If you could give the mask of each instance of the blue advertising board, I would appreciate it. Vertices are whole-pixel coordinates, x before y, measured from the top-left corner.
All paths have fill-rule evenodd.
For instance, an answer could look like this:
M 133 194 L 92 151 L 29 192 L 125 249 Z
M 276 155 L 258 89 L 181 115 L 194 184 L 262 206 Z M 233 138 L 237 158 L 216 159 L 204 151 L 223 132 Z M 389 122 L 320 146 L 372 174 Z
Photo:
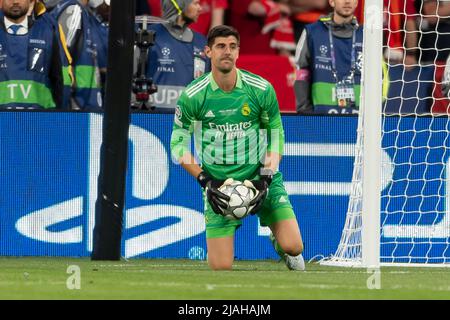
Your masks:
M 102 125 L 102 116 L 98 114 L 38 112 L 0 112 L 0 255 L 25 256 L 89 256 L 92 250 L 92 232 L 94 225 Z M 133 114 L 130 135 L 122 250 L 123 257 L 180 258 L 203 259 L 207 256 L 201 191 L 196 181 L 185 172 L 170 156 L 170 139 L 173 115 L 163 114 Z M 449 142 L 446 138 L 447 120 L 426 118 L 414 119 L 387 118 L 385 122 L 384 157 L 395 162 L 384 169 L 382 208 L 382 219 L 384 223 L 382 256 L 402 259 L 413 248 L 414 256 L 445 259 L 450 253 L 443 244 L 450 242 L 447 214 L 447 190 L 441 181 L 446 181 Z M 308 259 L 318 255 L 328 256 L 335 252 L 344 226 L 351 184 L 357 123 L 357 117 L 317 117 L 283 116 L 286 140 L 285 152 L 280 169 L 284 173 L 285 184 L 300 225 L 305 246 L 304 256 Z M 236 235 L 235 255 L 237 259 L 265 259 L 277 257 L 268 238 L 268 230 L 259 226 L 257 217 L 247 217 Z M 415 134 L 410 130 L 412 126 L 423 128 L 433 127 L 433 133 L 420 132 Z M 398 245 L 399 238 L 408 238 L 404 245 Z M 442 226 L 437 231 L 431 227 L 432 223 Z M 427 154 L 422 146 L 434 147 Z M 405 148 L 388 148 L 394 143 Z M 410 210 L 408 214 L 402 213 L 404 209 Z

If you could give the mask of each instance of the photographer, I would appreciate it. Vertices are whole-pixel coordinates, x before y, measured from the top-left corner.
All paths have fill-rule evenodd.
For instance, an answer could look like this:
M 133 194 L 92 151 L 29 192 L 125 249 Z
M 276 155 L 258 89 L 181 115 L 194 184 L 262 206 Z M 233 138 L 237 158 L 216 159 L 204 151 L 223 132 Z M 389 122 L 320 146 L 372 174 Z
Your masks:
M 359 98 L 362 62 L 362 46 L 363 30 L 353 15 L 358 3 L 358 0 L 328 0 L 334 11 L 329 15 L 321 18 L 315 23 L 306 26 L 298 43 L 295 59 L 297 68 L 296 80 L 294 84 L 298 113 L 347 114 L 357 113 L 359 108 Z
M 59 34 L 53 22 L 46 13 L 42 3 L 31 0 L 5 0 L 0 2 L 0 109 L 63 109 L 62 97 L 63 93 L 63 84 L 62 63 L 59 48 Z M 28 15 L 34 7 L 34 20 Z
M 101 82 L 99 60 L 99 49 L 101 42 L 100 35 L 97 31 L 92 11 L 88 8 L 89 0 L 61 0 L 51 13 L 58 22 L 61 28 L 65 40 L 65 44 L 70 57 L 69 60 L 73 72 L 74 80 L 71 84 L 71 97 L 70 110 L 96 111 L 101 111 L 103 106 L 101 91 Z M 66 87 L 69 85 L 65 83 Z
M 163 18 L 168 21 L 167 23 L 151 25 L 149 30 L 155 32 L 156 37 L 154 45 L 150 49 L 147 72 L 146 76 L 150 79 L 158 86 L 158 92 L 151 96 L 150 104 L 160 109 L 172 110 L 176 107 L 176 103 L 183 89 L 192 81 L 205 73 L 210 71 L 210 63 L 204 52 L 206 42 L 206 38 L 202 35 L 190 29 L 189 25 L 197 20 L 201 11 L 200 0 L 163 0 Z
M 97 55 L 100 74 L 101 79 L 102 97 L 104 97 L 104 92 L 106 79 L 107 67 L 108 47 L 109 25 L 110 4 L 110 0 L 89 0 L 89 6 L 91 9 L 93 14 L 91 15 L 93 28 L 98 36 L 98 40 L 96 44 L 97 48 L 98 55 Z

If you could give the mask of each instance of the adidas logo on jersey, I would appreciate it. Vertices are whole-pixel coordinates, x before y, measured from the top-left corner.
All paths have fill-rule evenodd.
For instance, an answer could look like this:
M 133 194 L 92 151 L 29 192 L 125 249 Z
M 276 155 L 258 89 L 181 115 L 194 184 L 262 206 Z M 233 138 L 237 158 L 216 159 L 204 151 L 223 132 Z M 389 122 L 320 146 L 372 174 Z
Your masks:
M 279 200 L 279 203 L 286 203 L 287 201 L 287 199 L 283 196 L 281 196 Z
M 211 118 L 215 117 L 215 115 L 211 110 L 207 112 L 205 116 L 207 118 Z

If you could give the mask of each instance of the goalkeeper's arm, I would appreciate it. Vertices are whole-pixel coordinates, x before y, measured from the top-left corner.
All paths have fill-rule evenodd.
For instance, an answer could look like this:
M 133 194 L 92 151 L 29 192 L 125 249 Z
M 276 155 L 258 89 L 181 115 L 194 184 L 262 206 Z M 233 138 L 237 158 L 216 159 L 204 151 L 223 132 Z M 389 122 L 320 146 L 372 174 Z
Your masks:
M 178 159 L 178 161 L 183 168 L 191 175 L 195 178 L 197 179 L 200 174 L 203 170 L 202 169 L 193 156 L 189 151 L 182 156 Z
M 186 171 L 194 177 L 197 178 L 202 171 L 200 166 L 191 152 L 189 148 L 191 139 L 191 134 L 189 130 L 183 128 L 181 123 L 177 123 L 176 121 L 173 128 L 171 139 L 171 151 L 173 159 L 177 161 Z
M 277 172 L 281 161 L 282 155 L 276 152 L 268 151 L 266 154 L 264 165 L 264 168 L 267 169 L 271 170 L 273 172 Z

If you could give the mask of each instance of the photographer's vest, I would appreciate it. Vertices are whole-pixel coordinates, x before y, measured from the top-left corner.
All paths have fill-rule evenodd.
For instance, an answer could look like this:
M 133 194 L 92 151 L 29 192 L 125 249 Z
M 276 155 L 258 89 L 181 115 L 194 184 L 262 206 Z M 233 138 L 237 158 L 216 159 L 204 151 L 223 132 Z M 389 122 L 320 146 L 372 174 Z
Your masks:
M 92 25 L 92 21 L 86 9 L 76 0 L 71 0 L 60 4 L 53 9 L 52 14 L 57 20 L 64 10 L 71 5 L 78 5 L 81 9 L 82 38 L 80 44 L 75 44 L 77 55 L 71 58 L 75 83 L 73 89 L 73 96 L 77 104 L 81 110 L 94 111 L 99 111 L 103 104 L 100 85 L 101 85 L 99 68 L 98 63 L 97 43 L 100 43 L 95 29 Z M 65 80 L 66 86 L 68 81 Z
M 205 73 L 210 71 L 210 62 L 204 53 L 204 49 L 206 45 L 206 37 L 194 31 L 194 37 L 191 43 L 176 40 L 162 24 L 158 25 L 151 25 L 149 29 L 156 32 L 156 38 L 155 45 L 150 48 L 149 55 L 147 77 L 151 77 L 153 81 L 158 87 L 158 92 L 151 96 L 153 104 L 158 107 L 166 107 L 175 108 L 178 99 L 182 92 L 188 84 Z
M 321 19 L 317 22 L 306 26 L 308 37 L 308 44 L 311 55 L 311 67 L 312 73 L 311 82 L 312 102 L 315 113 L 337 114 L 357 112 L 360 102 L 360 88 L 362 64 L 363 27 L 359 27 L 355 32 L 354 36 L 355 40 L 353 45 L 353 37 L 347 38 L 340 38 L 333 35 L 333 44 L 334 50 L 332 50 L 330 43 L 329 27 L 325 25 L 325 21 L 332 18 L 326 17 Z M 353 80 L 353 86 L 355 98 L 355 108 L 349 107 L 339 107 L 336 97 L 336 79 L 333 73 L 332 52 L 334 51 L 335 59 L 335 66 L 337 73 L 337 78 L 341 80 L 349 76 L 351 72 L 352 64 L 352 48 L 353 50 L 355 70 Z
M 98 38 L 97 46 L 98 60 L 97 58 L 99 68 L 107 68 L 108 47 L 109 33 L 109 26 L 105 23 L 101 21 L 98 17 L 94 16 L 90 16 L 92 23 L 93 30 L 95 31 L 94 33 Z
M 45 17 L 41 17 L 35 21 L 28 31 L 27 35 L 13 35 L 8 33 L 4 28 L 0 28 L 0 108 L 27 109 L 43 109 L 55 108 L 55 103 L 52 96 L 51 87 L 49 76 L 49 70 L 51 63 L 52 51 L 54 35 L 53 30 L 53 25 L 50 20 Z M 0 19 L 5 19 L 0 13 Z

